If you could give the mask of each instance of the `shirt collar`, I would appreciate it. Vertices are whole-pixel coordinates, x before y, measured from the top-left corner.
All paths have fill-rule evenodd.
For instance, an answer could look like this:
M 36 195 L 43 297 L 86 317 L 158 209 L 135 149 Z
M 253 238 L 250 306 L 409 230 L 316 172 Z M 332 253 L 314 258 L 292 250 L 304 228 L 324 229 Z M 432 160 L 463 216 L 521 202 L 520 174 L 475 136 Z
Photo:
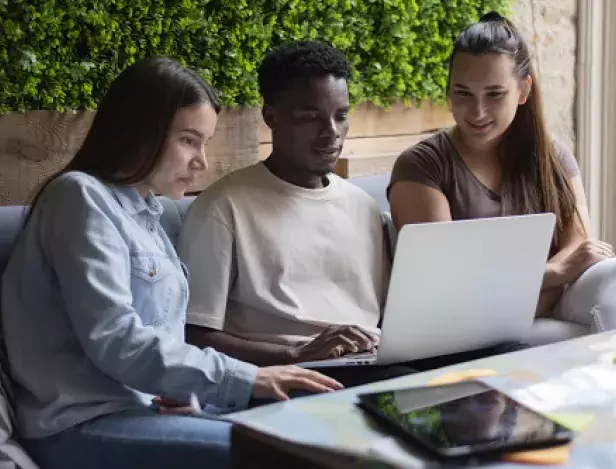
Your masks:
M 146 211 L 153 216 L 159 217 L 163 211 L 163 207 L 153 193 L 149 192 L 145 198 L 140 195 L 136 188 L 129 185 L 112 185 L 110 187 L 113 193 L 114 193 L 123 209 L 130 215 L 137 214 Z

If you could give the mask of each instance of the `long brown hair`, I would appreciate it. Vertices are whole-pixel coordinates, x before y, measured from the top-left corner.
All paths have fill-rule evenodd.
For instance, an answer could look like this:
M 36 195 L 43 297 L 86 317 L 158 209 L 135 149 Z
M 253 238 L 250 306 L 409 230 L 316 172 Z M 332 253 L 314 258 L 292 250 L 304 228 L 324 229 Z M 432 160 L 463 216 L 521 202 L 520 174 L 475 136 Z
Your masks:
M 204 103 L 211 105 L 217 113 L 221 111 L 221 104 L 213 88 L 194 71 L 169 58 L 152 56 L 142 59 L 127 67 L 113 82 L 101 102 L 85 140 L 73 158 L 65 167 L 45 181 L 33 199 L 30 210 L 24 222 L 25 226 L 43 190 L 55 179 L 62 174 L 71 171 L 80 171 L 96 177 L 105 183 L 132 184 L 144 181 L 156 168 L 161 158 L 165 140 L 177 111 L 182 108 Z
M 502 159 L 503 169 L 502 198 L 503 214 L 529 214 L 545 212 L 555 213 L 556 219 L 556 230 L 554 242 L 558 245 L 559 239 L 568 223 L 578 216 L 574 192 L 565 168 L 556 151 L 546 128 L 539 84 L 531 61 L 528 47 L 515 26 L 507 19 L 495 12 L 488 12 L 476 23 L 464 30 L 455 41 L 451 57 L 448 85 L 449 90 L 452 64 L 456 53 L 485 54 L 491 53 L 508 55 L 514 60 L 514 73 L 521 80 L 530 76 L 532 80 L 532 89 L 526 102 L 519 106 L 513 121 L 499 145 L 499 155 Z

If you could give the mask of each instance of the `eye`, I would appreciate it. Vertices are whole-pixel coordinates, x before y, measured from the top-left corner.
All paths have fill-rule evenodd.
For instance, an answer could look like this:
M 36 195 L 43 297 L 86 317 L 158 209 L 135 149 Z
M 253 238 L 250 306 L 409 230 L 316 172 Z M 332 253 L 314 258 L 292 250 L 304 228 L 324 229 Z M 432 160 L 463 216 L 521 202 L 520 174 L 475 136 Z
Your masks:
M 187 145 L 195 147 L 198 147 L 198 141 L 193 137 L 186 136 L 182 136 L 180 139 L 181 142 Z
M 302 113 L 300 116 L 300 120 L 304 121 L 305 122 L 313 122 L 317 120 L 318 118 L 317 114 L 315 113 L 309 112 L 311 113 Z
M 506 92 L 502 91 L 492 91 L 487 94 L 488 96 L 489 97 L 493 99 L 500 99 L 505 96 Z
M 337 122 L 343 122 L 347 120 L 348 118 L 348 112 L 345 112 L 337 114 L 335 118 Z
M 468 91 L 464 90 L 456 90 L 455 93 L 457 96 L 464 97 L 471 97 L 472 95 L 473 94 Z

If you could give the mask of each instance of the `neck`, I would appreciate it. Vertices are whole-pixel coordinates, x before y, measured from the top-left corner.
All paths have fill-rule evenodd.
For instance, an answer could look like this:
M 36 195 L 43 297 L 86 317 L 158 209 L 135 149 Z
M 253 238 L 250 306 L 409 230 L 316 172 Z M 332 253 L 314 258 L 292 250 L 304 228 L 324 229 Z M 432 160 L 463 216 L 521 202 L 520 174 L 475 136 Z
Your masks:
M 464 136 L 457 126 L 453 128 L 452 135 L 454 141 L 459 148 L 459 153 L 465 155 L 465 156 L 474 160 L 481 160 L 485 162 L 493 162 L 498 160 L 498 151 L 499 139 L 485 144 L 479 145 L 474 144 L 466 138 Z
M 269 171 L 277 177 L 291 184 L 301 187 L 311 189 L 317 189 L 325 187 L 327 184 L 327 179 L 323 176 L 313 174 L 289 164 L 290 159 L 273 151 L 272 153 L 264 162 Z
M 136 184 L 133 186 L 141 196 L 145 199 L 148 195 L 151 189 L 150 188 L 147 184 L 143 183 L 139 184 Z

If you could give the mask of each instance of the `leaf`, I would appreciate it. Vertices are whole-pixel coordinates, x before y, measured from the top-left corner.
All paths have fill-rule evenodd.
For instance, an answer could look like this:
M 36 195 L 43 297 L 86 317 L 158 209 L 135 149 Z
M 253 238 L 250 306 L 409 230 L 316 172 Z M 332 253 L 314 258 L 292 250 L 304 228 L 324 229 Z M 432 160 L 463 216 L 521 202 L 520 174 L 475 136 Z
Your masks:
M 426 98 L 439 102 L 444 101 L 448 62 L 453 40 L 462 29 L 491 8 L 508 14 L 507 0 L 293 0 L 238 0 L 231 3 L 218 0 L 82 0 L 62 1 L 55 0 L 19 1 L 0 0 L 0 62 L 7 65 L 0 72 L 0 112 L 34 109 L 94 108 L 117 75 L 129 64 L 147 55 L 160 55 L 173 57 L 197 70 L 220 91 L 224 106 L 258 105 L 260 101 L 257 83 L 257 69 L 266 51 L 288 41 L 310 38 L 328 41 L 343 51 L 353 66 L 354 78 L 349 87 L 352 104 L 368 101 L 385 108 L 395 101 L 416 102 Z

